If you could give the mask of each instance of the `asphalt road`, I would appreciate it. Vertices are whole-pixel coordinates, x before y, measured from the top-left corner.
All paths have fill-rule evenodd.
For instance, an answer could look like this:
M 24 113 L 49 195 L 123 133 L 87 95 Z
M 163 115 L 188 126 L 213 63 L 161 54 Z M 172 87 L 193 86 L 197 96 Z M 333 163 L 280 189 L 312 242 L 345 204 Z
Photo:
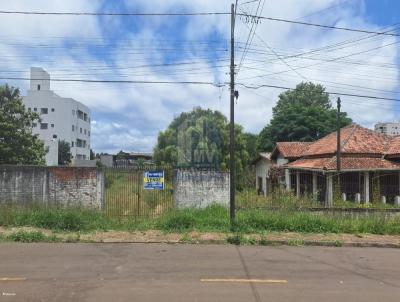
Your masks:
M 196 245 L 140 244 L 30 244 L 2 243 L 0 247 L 0 301 L 93 301 L 97 302 L 140 301 L 296 301 L 353 301 L 400 301 L 400 250 L 392 249 L 364 248 L 286 247 L 269 247 Z

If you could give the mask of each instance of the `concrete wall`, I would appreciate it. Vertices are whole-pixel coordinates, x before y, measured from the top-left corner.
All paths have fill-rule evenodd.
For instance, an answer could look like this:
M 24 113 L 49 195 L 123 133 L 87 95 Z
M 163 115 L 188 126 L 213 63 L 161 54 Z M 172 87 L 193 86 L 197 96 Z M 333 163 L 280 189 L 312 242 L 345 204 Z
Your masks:
M 229 186 L 230 182 L 229 173 L 216 171 L 194 170 L 175 170 L 173 179 L 174 183 L 174 201 L 176 208 L 187 208 L 191 207 L 198 208 L 203 208 L 213 203 L 222 204 L 220 205 L 229 206 Z
M 37 203 L 45 205 L 62 206 L 80 206 L 89 208 L 102 209 L 104 202 L 104 171 L 94 168 L 58 167 L 11 166 L 0 166 L 0 203 L 15 203 L 23 205 L 27 205 Z

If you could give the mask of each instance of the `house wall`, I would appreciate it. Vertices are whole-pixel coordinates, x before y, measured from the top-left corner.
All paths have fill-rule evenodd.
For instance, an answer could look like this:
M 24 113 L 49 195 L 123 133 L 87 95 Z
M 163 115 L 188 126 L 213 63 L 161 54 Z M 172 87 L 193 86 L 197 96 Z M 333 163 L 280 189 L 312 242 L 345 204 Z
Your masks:
M 262 193 L 265 197 L 269 192 L 268 191 L 268 184 L 267 186 L 268 179 L 268 175 L 271 163 L 271 162 L 266 159 L 262 158 L 257 161 L 256 166 L 256 190 L 258 191 L 260 187 L 260 183 L 259 182 L 261 177 L 262 184 L 261 182 Z
M 90 159 L 90 137 L 91 133 L 90 118 L 90 111 L 88 107 L 70 98 L 64 98 L 59 96 L 50 90 L 50 75 L 41 68 L 31 68 L 31 78 L 30 89 L 27 93 L 27 96 L 23 97 L 23 102 L 27 110 L 37 112 L 41 117 L 41 122 L 37 122 L 36 127 L 33 127 L 32 132 L 39 135 L 39 137 L 50 150 L 46 157 L 46 163 L 49 167 L 58 165 L 58 148 L 54 148 L 54 143 L 60 140 L 64 140 L 70 144 L 72 157 L 74 158 L 85 159 Z M 86 121 L 78 117 L 77 111 L 83 111 L 87 116 Z M 87 142 L 85 147 L 77 147 L 77 139 Z M 46 108 L 48 113 L 41 113 L 41 108 Z M 47 124 L 47 129 L 41 129 L 41 124 Z
M 11 203 L 21 205 L 39 204 L 53 206 L 80 206 L 89 208 L 102 209 L 104 198 L 104 172 L 95 168 L 50 167 L 24 166 L 0 166 L 0 203 Z
M 285 158 L 280 154 L 278 154 L 277 159 L 277 164 L 278 166 L 287 164 L 289 161 L 289 160 Z

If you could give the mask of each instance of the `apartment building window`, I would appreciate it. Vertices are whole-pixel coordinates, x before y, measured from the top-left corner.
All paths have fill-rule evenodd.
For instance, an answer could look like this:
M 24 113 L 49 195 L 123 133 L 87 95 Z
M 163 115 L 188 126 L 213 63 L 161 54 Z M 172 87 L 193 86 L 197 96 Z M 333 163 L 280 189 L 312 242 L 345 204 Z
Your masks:
M 48 114 L 48 108 L 41 108 L 41 114 Z
M 87 115 L 88 114 L 84 113 L 84 121 L 87 121 Z
M 88 135 L 90 138 L 90 131 L 88 131 Z
M 37 108 L 34 108 L 34 111 L 37 112 Z
M 72 130 L 74 133 L 75 128 L 74 124 L 73 126 L 72 124 Z
M 55 109 L 53 108 L 51 108 L 51 112 L 55 112 Z
M 78 110 L 77 113 L 78 118 L 84 120 L 84 113 L 80 110 Z
M 80 133 L 82 133 L 82 128 L 80 128 Z
M 72 147 L 74 147 L 74 141 L 72 141 L 71 144 Z
M 86 140 L 77 139 L 76 144 L 77 147 L 86 148 L 87 144 Z
M 32 123 L 32 128 L 36 128 L 37 127 L 37 123 Z
M 48 123 L 41 123 L 40 125 L 40 129 L 48 129 Z
M 72 110 L 72 115 L 75 116 L 75 110 Z
M 54 124 L 51 124 L 51 128 L 54 128 Z
M 84 131 L 85 136 L 87 133 L 85 128 Z
M 41 84 L 37 85 L 37 90 L 40 91 L 41 87 L 40 85 Z
M 29 106 L 28 111 L 31 112 L 31 108 Z
M 54 134 L 53 137 L 55 140 L 57 137 L 57 135 Z

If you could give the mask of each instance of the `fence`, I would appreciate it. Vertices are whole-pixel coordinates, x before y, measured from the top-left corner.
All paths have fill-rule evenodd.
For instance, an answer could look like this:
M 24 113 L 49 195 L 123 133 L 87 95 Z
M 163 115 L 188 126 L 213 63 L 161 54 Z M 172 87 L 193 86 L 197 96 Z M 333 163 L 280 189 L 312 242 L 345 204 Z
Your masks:
M 105 178 L 105 204 L 104 209 L 106 214 L 115 217 L 155 217 L 160 215 L 173 208 L 173 189 L 172 178 L 173 172 L 171 167 L 139 166 L 104 168 Z M 164 189 L 160 190 L 148 190 L 144 189 L 144 171 L 164 171 Z
M 387 208 L 400 206 L 400 171 L 343 171 L 339 173 L 333 171 L 317 172 L 319 171 L 291 170 L 287 173 L 284 169 L 278 169 L 270 172 L 265 177 L 267 184 L 267 192 L 260 192 L 258 183 L 238 192 L 238 208 L 259 207 L 275 207 L 296 206 L 299 208 L 305 207 L 309 208 L 316 207 L 357 207 L 362 206 Z

